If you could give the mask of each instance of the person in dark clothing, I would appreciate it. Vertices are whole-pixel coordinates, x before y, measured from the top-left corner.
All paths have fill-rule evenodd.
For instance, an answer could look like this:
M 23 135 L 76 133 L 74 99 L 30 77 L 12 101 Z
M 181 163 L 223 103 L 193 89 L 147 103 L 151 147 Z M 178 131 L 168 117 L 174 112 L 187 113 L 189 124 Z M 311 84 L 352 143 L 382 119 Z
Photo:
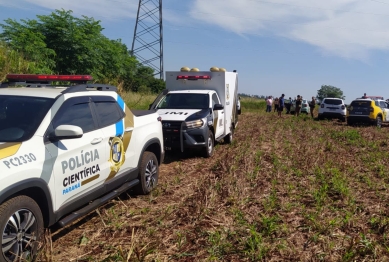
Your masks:
M 278 115 L 280 118 L 281 116 L 281 114 L 283 110 L 284 106 L 284 94 L 282 94 L 282 95 L 279 99 Z
M 311 117 L 314 118 L 314 112 L 316 104 L 316 102 L 315 97 L 312 97 L 312 99 L 309 104 L 310 109 Z
M 296 101 L 295 115 L 299 116 L 301 108 L 302 100 L 300 96 L 301 95 L 298 95 Z
M 274 103 L 274 112 L 278 112 L 279 104 L 279 98 L 276 97 L 273 103 Z

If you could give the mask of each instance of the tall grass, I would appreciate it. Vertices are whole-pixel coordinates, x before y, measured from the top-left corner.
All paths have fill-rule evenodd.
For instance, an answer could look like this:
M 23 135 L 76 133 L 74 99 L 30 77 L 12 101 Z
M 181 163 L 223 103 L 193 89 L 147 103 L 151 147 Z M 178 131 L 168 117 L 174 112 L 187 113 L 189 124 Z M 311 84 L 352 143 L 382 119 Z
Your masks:
M 155 98 L 157 97 L 157 94 L 146 93 L 142 93 L 138 92 L 137 93 L 129 91 L 121 91 L 120 84 L 119 86 L 119 92 L 121 96 L 126 103 L 127 106 L 131 109 L 147 110 L 149 108 L 150 104 L 154 102 Z
M 266 104 L 265 100 L 261 99 L 245 97 L 242 97 L 240 101 L 241 101 L 241 106 L 243 111 L 244 110 L 250 112 L 261 111 L 261 110 L 265 111 L 266 109 Z

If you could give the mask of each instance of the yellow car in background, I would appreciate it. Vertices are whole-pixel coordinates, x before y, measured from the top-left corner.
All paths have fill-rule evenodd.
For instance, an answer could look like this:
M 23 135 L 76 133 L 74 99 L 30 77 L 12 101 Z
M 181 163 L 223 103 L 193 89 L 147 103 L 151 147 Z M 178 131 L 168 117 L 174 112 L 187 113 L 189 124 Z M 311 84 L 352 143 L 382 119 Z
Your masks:
M 385 100 L 377 99 L 376 100 L 369 98 L 364 99 L 360 98 L 352 101 L 347 111 L 347 124 L 352 125 L 358 123 L 365 123 L 372 124 L 380 128 L 383 122 L 389 122 L 389 104 Z

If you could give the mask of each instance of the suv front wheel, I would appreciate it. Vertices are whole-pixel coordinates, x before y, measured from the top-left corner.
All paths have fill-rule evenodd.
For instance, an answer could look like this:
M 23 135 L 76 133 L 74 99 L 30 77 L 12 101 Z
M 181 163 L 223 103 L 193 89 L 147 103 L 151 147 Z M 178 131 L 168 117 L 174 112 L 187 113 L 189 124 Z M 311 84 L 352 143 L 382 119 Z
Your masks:
M 0 228 L 2 231 L 1 246 L 2 250 L 1 254 L 0 261 L 28 261 L 32 260 L 36 254 L 43 231 L 43 217 L 40 209 L 37 203 L 32 198 L 23 195 L 12 198 L 0 205 Z
M 212 156 L 214 151 L 214 142 L 213 133 L 210 129 L 208 132 L 208 136 L 206 140 L 206 146 L 203 150 L 205 159 L 206 158 L 208 158 Z

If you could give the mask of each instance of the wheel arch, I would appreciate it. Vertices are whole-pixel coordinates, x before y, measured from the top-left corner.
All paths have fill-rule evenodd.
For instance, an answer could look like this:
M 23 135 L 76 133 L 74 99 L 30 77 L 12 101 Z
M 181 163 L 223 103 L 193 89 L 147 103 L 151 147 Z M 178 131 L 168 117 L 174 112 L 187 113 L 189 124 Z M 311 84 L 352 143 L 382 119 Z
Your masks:
M 44 226 L 47 227 L 55 223 L 51 195 L 47 185 L 42 179 L 34 178 L 21 181 L 10 186 L 6 188 L 0 192 L 0 203 L 3 203 L 8 200 L 16 196 L 25 195 L 33 199 L 37 203 L 41 210 L 43 216 L 44 222 Z
M 138 162 L 138 167 L 139 167 L 141 162 L 143 153 L 146 151 L 148 151 L 153 153 L 156 155 L 159 165 L 161 165 L 163 160 L 161 148 L 161 143 L 159 139 L 155 138 L 152 139 L 146 142 L 142 149 Z

